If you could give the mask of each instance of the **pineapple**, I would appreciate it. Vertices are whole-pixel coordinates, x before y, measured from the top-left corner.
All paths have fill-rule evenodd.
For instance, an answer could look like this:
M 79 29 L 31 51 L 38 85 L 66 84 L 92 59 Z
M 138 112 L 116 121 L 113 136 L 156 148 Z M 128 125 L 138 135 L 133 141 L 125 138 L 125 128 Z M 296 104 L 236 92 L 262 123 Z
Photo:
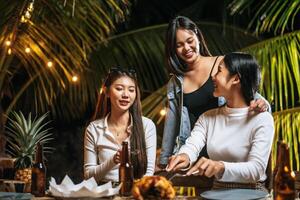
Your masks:
M 31 183 L 31 168 L 33 164 L 36 147 L 37 143 L 45 144 L 52 140 L 51 135 L 50 129 L 45 127 L 49 124 L 49 121 L 43 123 L 48 114 L 47 113 L 39 117 L 32 120 L 30 112 L 27 119 L 26 119 L 22 113 L 12 112 L 12 118 L 8 118 L 8 125 L 6 126 L 7 132 L 7 139 L 9 146 L 7 150 L 9 154 L 15 158 L 15 167 L 16 171 L 15 175 L 15 179 L 23 181 L 27 183 Z M 49 147 L 45 147 L 43 152 L 48 152 L 53 149 Z

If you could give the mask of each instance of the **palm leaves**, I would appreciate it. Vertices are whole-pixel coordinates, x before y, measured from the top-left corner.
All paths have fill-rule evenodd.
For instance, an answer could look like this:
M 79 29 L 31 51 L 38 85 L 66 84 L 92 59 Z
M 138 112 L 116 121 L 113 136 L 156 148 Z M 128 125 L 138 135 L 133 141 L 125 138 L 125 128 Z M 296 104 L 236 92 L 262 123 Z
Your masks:
M 18 113 L 13 111 L 12 113 L 12 117 L 8 118 L 7 133 L 7 137 L 10 148 L 9 152 L 16 160 L 15 164 L 17 169 L 23 169 L 32 166 L 33 162 L 33 157 L 35 153 L 36 146 L 38 143 L 45 144 L 52 140 L 51 135 L 50 128 L 46 128 L 50 122 L 44 122 L 48 114 L 47 113 L 38 118 L 32 119 L 31 114 L 29 114 L 27 120 L 21 112 Z M 53 148 L 45 147 L 44 152 L 48 152 Z
M 242 49 L 242 50 L 250 53 L 256 57 L 260 64 L 262 68 L 262 94 L 267 97 L 270 102 L 274 102 L 275 107 L 275 111 L 279 111 L 297 106 L 299 105 L 300 101 L 299 97 L 300 93 L 300 84 L 296 84 L 300 82 L 300 62 L 299 58 L 300 52 L 300 30 L 292 33 L 266 40 L 246 48 Z
M 287 30 L 289 29 L 293 31 L 294 23 L 295 23 L 295 19 L 299 13 L 300 9 L 300 1 L 296 0 L 288 0 L 290 1 L 280 0 L 276 1 L 270 0 L 254 1 L 256 0 L 233 0 L 229 6 L 231 10 L 231 14 L 241 13 L 248 8 L 250 8 L 255 11 L 254 16 L 249 24 L 249 28 L 254 25 L 257 33 L 270 32 L 268 31 L 274 30 L 274 34 L 279 33 L 283 34 Z
M 115 28 L 114 24 L 125 19 L 130 5 L 128 1 L 124 0 L 120 1 L 94 1 L 90 0 L 84 1 L 65 1 L 53 0 L 49 1 L 43 0 L 34 2 L 34 9 L 26 23 L 21 23 L 20 20 L 26 9 L 32 1 L 19 1 L 15 0 L 1 5 L 1 9 L 3 17 L 0 21 L 0 28 L 1 32 L 0 41 L 1 46 L 0 73 L 0 88 L 6 87 L 5 82 L 15 79 L 20 82 L 21 88 L 14 85 L 10 87 L 14 94 L 14 100 L 5 111 L 9 113 L 23 93 L 29 91 L 34 92 L 30 94 L 33 104 L 34 110 L 44 112 L 54 101 L 60 95 L 69 89 L 74 90 L 69 87 L 72 77 L 83 72 L 87 65 L 87 55 L 92 51 L 95 42 L 102 41 L 112 33 Z M 88 84 L 83 84 L 77 87 L 84 91 Z M 47 67 L 48 61 L 54 63 L 51 68 Z M 5 46 L 5 41 L 11 41 L 11 46 Z M 30 53 L 23 50 L 30 48 Z M 26 78 L 19 78 L 20 73 Z M 10 55 L 7 53 L 9 49 L 12 53 Z
M 290 151 L 290 156 L 291 166 L 294 166 L 294 169 L 299 170 L 300 168 L 299 146 L 300 142 L 299 129 L 300 129 L 299 125 L 300 119 L 300 107 L 296 107 L 298 108 L 288 109 L 281 112 L 275 112 L 273 115 L 275 123 L 275 136 L 274 141 L 278 141 L 278 140 L 282 139 L 285 141 L 289 142 L 289 146 L 292 147 L 288 150 Z M 276 152 L 277 151 L 273 151 L 273 157 L 275 158 L 277 157 Z M 275 164 L 275 159 L 273 162 L 274 166 Z M 274 146 L 277 144 L 273 144 Z
M 275 110 L 274 117 L 276 129 L 274 141 L 284 139 L 290 146 L 291 166 L 294 166 L 294 169 L 299 170 L 300 168 L 299 149 L 300 139 L 298 135 L 298 131 L 300 122 L 299 114 L 300 96 L 300 88 L 299 84 L 300 80 L 300 62 L 299 58 L 300 54 L 300 31 L 295 31 L 295 32 L 263 41 L 259 43 L 243 49 L 243 51 L 247 51 L 256 57 L 262 68 L 262 76 L 261 93 L 271 102 L 273 102 Z M 276 141 L 273 144 L 275 150 L 273 152 L 275 159 L 276 155 Z

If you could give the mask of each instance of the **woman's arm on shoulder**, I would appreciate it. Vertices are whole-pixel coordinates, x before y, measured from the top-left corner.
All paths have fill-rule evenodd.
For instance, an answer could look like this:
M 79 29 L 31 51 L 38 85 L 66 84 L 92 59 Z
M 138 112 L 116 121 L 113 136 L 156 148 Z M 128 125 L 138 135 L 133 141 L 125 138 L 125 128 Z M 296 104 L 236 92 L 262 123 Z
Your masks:
M 250 109 L 260 112 L 268 111 L 268 112 L 272 113 L 272 110 L 270 104 L 262 95 L 257 92 L 256 92 L 254 96 L 254 100 L 252 101 L 251 101 L 250 105 Z
M 152 120 L 149 119 L 145 117 L 143 117 L 143 122 L 145 134 L 146 147 L 147 159 L 147 165 L 146 176 L 150 176 L 154 174 L 155 163 L 156 159 L 156 154 L 157 140 L 156 127 Z

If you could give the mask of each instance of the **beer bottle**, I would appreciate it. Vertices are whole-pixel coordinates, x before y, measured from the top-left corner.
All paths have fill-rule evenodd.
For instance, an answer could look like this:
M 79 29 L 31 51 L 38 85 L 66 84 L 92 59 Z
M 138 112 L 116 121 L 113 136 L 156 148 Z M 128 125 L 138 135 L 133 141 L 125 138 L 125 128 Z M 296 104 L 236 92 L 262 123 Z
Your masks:
M 289 148 L 287 144 L 283 142 L 281 142 L 279 146 L 276 148 L 279 148 L 278 153 L 280 154 L 277 156 L 278 162 L 277 160 L 278 168 L 275 177 L 273 189 L 274 191 L 274 200 L 294 200 L 295 198 L 295 178 L 294 174 L 291 170 L 289 156 Z
M 32 173 L 31 192 L 32 194 L 38 197 L 45 196 L 46 180 L 46 168 L 43 159 L 43 151 L 42 146 L 39 142 L 37 145 L 35 159 L 35 163 L 32 168 Z
M 133 169 L 132 165 L 130 161 L 128 147 L 128 142 L 124 141 L 123 140 L 122 145 L 121 160 L 119 170 L 119 181 L 122 185 L 119 192 L 121 196 L 129 196 L 131 195 L 131 191 L 133 184 Z
M 273 170 L 272 182 L 273 194 L 274 198 L 276 196 L 275 183 L 275 177 L 278 171 L 280 161 L 278 155 L 279 157 L 280 144 L 281 146 L 282 141 L 280 140 L 277 141 L 277 146 L 276 155 L 277 157 L 275 166 Z

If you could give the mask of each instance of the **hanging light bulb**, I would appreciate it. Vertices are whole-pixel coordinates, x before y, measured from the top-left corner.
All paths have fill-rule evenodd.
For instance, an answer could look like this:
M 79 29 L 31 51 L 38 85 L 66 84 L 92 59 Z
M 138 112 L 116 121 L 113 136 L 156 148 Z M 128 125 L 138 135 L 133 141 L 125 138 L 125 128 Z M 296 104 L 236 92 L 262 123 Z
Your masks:
M 29 11 L 27 10 L 25 13 L 25 17 L 26 19 L 30 19 L 31 17 L 31 15 Z
M 28 7 L 27 10 L 31 12 L 33 11 L 34 7 L 33 6 L 33 2 L 31 2 Z
M 25 52 L 28 53 L 32 52 L 31 51 L 31 50 L 28 46 L 26 49 L 25 47 Z
M 162 116 L 165 116 L 166 114 L 166 109 L 164 107 L 160 112 L 161 117 Z
M 24 16 L 23 14 L 21 18 L 21 23 L 23 23 L 27 22 L 27 21 Z
M 78 80 L 78 79 L 77 75 L 73 75 L 72 80 L 73 82 L 77 82 Z
M 6 46 L 10 46 L 11 45 L 11 41 L 9 40 L 8 40 L 5 42 Z
M 48 63 L 47 61 L 47 65 L 50 69 L 53 65 L 53 64 L 50 60 Z

